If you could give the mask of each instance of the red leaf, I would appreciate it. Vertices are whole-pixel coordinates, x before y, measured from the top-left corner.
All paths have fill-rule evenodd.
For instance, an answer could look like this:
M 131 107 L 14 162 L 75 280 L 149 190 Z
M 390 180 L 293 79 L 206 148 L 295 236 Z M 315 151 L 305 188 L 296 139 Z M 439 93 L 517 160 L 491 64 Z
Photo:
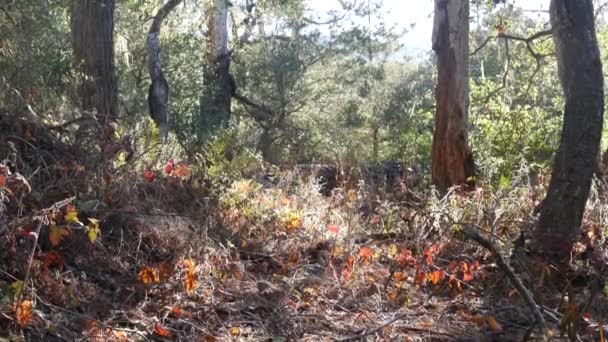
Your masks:
M 429 248 L 427 248 L 424 252 L 424 259 L 427 265 L 432 265 L 433 263 L 433 253 L 431 249 Z
M 150 170 L 146 170 L 144 174 L 144 179 L 150 183 L 154 181 L 155 177 L 153 172 Z
M 339 233 L 339 227 L 338 227 L 334 225 L 328 225 L 327 229 L 329 229 L 327 230 L 335 235 L 338 235 Z
M 165 169 L 165 174 L 170 175 L 172 172 L 174 168 L 175 164 L 174 159 L 170 159 L 168 163 L 166 164 Z

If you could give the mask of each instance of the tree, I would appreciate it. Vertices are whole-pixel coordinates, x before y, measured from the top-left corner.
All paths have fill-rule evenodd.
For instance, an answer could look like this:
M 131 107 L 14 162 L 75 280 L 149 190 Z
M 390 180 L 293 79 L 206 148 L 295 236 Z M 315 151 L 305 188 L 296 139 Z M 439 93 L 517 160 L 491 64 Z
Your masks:
M 467 126 L 469 99 L 469 87 L 468 83 L 469 65 L 469 0 L 435 0 L 435 10 L 432 46 L 437 56 L 437 65 L 436 106 L 432 153 L 432 182 L 439 190 L 444 190 L 453 185 L 463 184 L 469 181 L 474 174 L 474 165 L 472 153 L 469 149 L 467 139 Z
M 201 113 L 203 121 L 207 127 L 203 128 L 207 130 L 217 127 L 227 127 L 230 118 L 231 108 L 231 100 L 233 92 L 235 91 L 234 82 L 230 74 L 231 53 L 228 49 L 228 0 L 212 0 L 209 5 L 208 14 L 206 23 L 207 29 L 204 72 L 204 87 L 202 109 Z
M 595 30 L 593 5 L 592 0 L 552 0 L 550 10 L 551 21 L 559 74 L 565 99 L 564 116 L 560 145 L 555 156 L 552 176 L 547 195 L 543 203 L 537 230 L 537 240 L 543 252 L 554 261 L 562 262 L 569 256 L 573 243 L 578 237 L 585 207 L 590 189 L 600 144 L 603 123 L 604 99 L 602 65 Z
M 149 89 L 148 99 L 150 114 L 160 131 L 163 142 L 166 142 L 168 134 L 169 113 L 168 110 L 169 86 L 163 74 L 160 55 L 160 29 L 163 21 L 166 17 L 182 0 L 169 0 L 158 12 L 155 16 L 148 35 L 148 57 L 150 77 L 152 82 Z
M 113 40 L 115 0 L 82 0 L 71 2 L 71 28 L 73 59 L 74 66 L 80 75 L 77 93 L 79 106 L 84 110 L 96 110 L 97 114 L 96 119 L 105 129 L 105 136 L 109 138 L 114 137 L 114 129 L 112 123 L 116 122 L 118 117 L 117 96 L 118 89 L 117 84 L 117 79 L 114 61 L 114 49 Z

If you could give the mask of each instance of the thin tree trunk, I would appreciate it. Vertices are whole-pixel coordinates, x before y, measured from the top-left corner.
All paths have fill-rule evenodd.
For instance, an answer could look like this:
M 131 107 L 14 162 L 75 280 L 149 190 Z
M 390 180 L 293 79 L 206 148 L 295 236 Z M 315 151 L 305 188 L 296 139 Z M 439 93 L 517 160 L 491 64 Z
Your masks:
M 579 237 L 581 224 L 586 203 L 590 189 L 600 144 L 603 121 L 604 101 L 602 66 L 595 32 L 593 4 L 591 0 L 552 0 L 550 13 L 560 78 L 565 98 L 564 119 L 560 145 L 555 157 L 552 176 L 547 195 L 542 206 L 537 233 L 537 240 L 544 253 L 554 261 L 563 262 L 568 259 L 574 241 Z
M 105 129 L 106 137 L 113 137 L 114 125 L 118 118 L 117 99 L 117 79 L 114 61 L 113 33 L 114 29 L 114 15 L 115 5 L 114 0 L 73 0 L 71 6 L 71 27 L 73 58 L 74 65 L 79 74 L 79 82 L 77 91 L 78 97 L 78 103 L 81 109 L 90 111 L 97 110 L 97 119 Z
M 231 98 L 235 90 L 234 83 L 229 72 L 230 66 L 230 53 L 228 49 L 228 1 L 224 0 L 213 0 L 211 7 L 208 12 L 207 25 L 207 32 L 208 32 L 205 55 L 206 63 L 204 67 L 204 76 L 205 90 L 204 95 L 206 108 L 204 108 L 205 114 L 209 116 L 205 121 L 213 125 L 219 125 L 227 128 L 230 117 Z
M 170 0 L 157 13 L 150 28 L 147 41 L 148 47 L 148 52 L 149 70 L 152 82 L 149 88 L 148 99 L 150 114 L 160 131 L 163 143 L 167 141 L 169 126 L 169 112 L 168 108 L 169 90 L 169 86 L 163 74 L 161 61 L 160 32 L 162 22 L 175 7 L 180 4 L 182 0 Z
M 436 53 L 438 74 L 436 89 L 436 107 L 432 154 L 432 183 L 442 192 L 451 186 L 470 182 L 474 173 L 474 164 L 472 154 L 468 148 L 467 135 L 467 125 L 469 101 L 469 4 L 468 0 L 435 0 L 435 12 L 433 32 L 433 49 Z

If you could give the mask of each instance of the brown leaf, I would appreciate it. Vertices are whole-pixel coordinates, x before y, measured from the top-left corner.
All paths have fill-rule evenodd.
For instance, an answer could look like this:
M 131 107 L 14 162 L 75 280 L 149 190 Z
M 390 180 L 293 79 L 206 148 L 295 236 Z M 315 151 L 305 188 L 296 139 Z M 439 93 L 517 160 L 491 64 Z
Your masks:
M 493 315 L 488 315 L 486 319 L 489 327 L 493 332 L 498 333 L 496 332 L 501 332 L 503 329 L 499 322 L 495 319 Z
M 161 337 L 172 338 L 174 337 L 174 334 L 172 332 L 165 328 L 160 325 L 160 323 L 156 323 L 154 327 L 154 333 L 159 336 Z

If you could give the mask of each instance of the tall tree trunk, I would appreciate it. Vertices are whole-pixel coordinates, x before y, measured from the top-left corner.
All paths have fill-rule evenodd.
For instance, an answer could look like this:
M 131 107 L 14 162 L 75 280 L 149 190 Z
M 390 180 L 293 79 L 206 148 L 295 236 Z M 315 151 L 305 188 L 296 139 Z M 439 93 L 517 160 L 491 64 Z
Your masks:
M 467 139 L 467 125 L 469 101 L 469 0 L 435 0 L 435 9 L 433 33 L 433 49 L 436 53 L 438 74 L 436 89 L 436 107 L 432 154 L 432 182 L 439 190 L 444 191 L 450 186 L 468 183 L 474 175 L 474 167 L 473 156 L 469 149 Z
M 550 185 L 541 211 L 537 233 L 537 240 L 543 252 L 554 261 L 563 262 L 569 257 L 573 242 L 579 237 L 581 224 L 586 203 L 589 193 L 599 150 L 603 122 L 604 98 L 602 67 L 594 23 L 594 14 L 592 0 L 552 0 L 550 13 L 560 78 L 565 98 L 564 119 L 560 145 L 555 157 Z
M 203 111 L 207 117 L 204 121 L 213 126 L 220 126 L 227 127 L 230 117 L 231 98 L 235 90 L 234 82 L 229 72 L 230 66 L 230 53 L 228 49 L 228 0 L 213 0 L 208 12 L 207 23 L 207 38 L 205 54 L 204 79 L 204 106 Z
M 117 120 L 118 115 L 117 102 L 117 79 L 114 61 L 114 51 L 113 40 L 115 0 L 73 0 L 71 4 L 71 34 L 74 65 L 79 74 L 78 95 L 78 102 L 81 110 L 97 110 L 97 119 L 105 129 L 106 137 L 113 137 L 114 129 L 114 124 Z
M 167 16 L 182 0 L 170 0 L 157 13 L 150 28 L 147 41 L 148 47 L 148 52 L 149 70 L 152 82 L 149 89 L 148 99 L 150 114 L 160 131 L 163 144 L 167 141 L 169 126 L 169 112 L 168 108 L 169 90 L 169 86 L 163 74 L 161 61 L 160 34 L 161 25 L 163 21 Z

